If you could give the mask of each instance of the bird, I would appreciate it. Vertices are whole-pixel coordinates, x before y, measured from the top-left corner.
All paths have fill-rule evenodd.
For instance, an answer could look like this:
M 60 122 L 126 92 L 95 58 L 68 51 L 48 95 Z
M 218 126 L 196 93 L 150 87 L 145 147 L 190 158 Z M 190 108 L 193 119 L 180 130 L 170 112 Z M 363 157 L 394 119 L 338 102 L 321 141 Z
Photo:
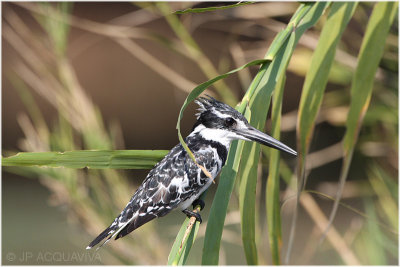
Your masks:
M 190 205 L 200 205 L 201 210 L 204 206 L 204 202 L 198 198 L 211 184 L 220 172 L 226 161 L 231 142 L 235 140 L 253 141 L 297 156 L 297 152 L 279 141 L 251 126 L 245 117 L 239 112 L 230 106 L 209 96 L 196 98 L 195 102 L 198 106 L 197 120 L 194 125 L 190 134 L 185 138 L 185 142 L 194 155 L 197 163 L 194 162 L 181 144 L 177 145 L 159 162 L 150 171 L 123 210 L 106 229 L 102 232 L 85 248 L 90 249 L 106 239 L 98 248 L 104 245 L 112 238 L 118 239 L 125 236 L 144 224 L 158 217 L 164 216 L 175 209 L 179 209 L 189 217 L 193 216 L 201 223 L 202 219 L 199 213 L 189 210 Z M 199 165 L 205 168 L 208 174 L 203 171 Z

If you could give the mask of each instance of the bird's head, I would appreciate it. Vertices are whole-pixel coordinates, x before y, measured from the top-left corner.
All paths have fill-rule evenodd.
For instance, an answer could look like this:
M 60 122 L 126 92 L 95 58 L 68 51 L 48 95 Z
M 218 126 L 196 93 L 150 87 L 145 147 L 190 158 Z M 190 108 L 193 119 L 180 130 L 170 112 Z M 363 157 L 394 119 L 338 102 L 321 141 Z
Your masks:
M 192 134 L 198 134 L 207 140 L 210 140 L 221 143 L 228 147 L 233 140 L 239 140 L 254 141 L 267 146 L 296 155 L 297 155 L 297 152 L 279 141 L 251 126 L 245 117 L 239 112 L 228 105 L 218 101 L 211 97 L 206 98 L 201 96 L 194 101 L 199 105 L 197 116 L 197 121 L 193 128 Z

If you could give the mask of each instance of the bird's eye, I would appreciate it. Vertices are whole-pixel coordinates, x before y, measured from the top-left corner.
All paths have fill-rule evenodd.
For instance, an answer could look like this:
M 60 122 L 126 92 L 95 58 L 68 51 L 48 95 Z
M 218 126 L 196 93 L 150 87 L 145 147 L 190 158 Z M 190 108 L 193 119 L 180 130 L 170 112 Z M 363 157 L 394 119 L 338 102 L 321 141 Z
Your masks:
M 225 121 L 225 125 L 226 127 L 230 127 L 234 125 L 236 122 L 232 117 L 228 117 L 230 118 L 226 118 Z

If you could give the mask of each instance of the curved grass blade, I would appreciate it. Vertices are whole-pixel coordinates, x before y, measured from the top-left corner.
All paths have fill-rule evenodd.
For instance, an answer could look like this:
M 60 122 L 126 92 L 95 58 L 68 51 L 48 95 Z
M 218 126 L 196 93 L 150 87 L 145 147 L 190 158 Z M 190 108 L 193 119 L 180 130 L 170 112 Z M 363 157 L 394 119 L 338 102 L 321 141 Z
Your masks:
M 280 153 L 278 150 L 270 150 L 269 169 L 266 192 L 266 211 L 268 227 L 268 232 L 272 261 L 274 265 L 280 265 L 281 262 L 280 257 L 280 253 L 282 244 L 281 221 L 280 211 L 279 186 L 280 182 L 279 177 Z M 271 118 L 272 125 L 271 126 L 271 136 L 279 140 L 280 136 L 280 131 L 281 115 L 283 94 L 286 76 L 282 75 L 277 85 L 273 98 L 273 102 Z
M 329 222 L 327 228 L 324 232 L 324 237 L 332 223 L 335 217 L 343 189 L 348 173 L 360 129 L 366 112 L 368 108 L 371 96 L 375 74 L 384 50 L 386 37 L 392 24 L 397 11 L 398 2 L 381 2 L 376 4 L 368 23 L 359 54 L 357 67 L 353 79 L 351 90 L 351 101 L 349 113 L 347 117 L 346 128 L 346 132 L 343 139 L 344 153 L 343 164 L 340 177 L 339 186 L 333 207 L 329 218 Z
M 2 166 L 22 166 L 26 167 L 30 166 L 47 167 L 62 167 L 78 169 L 80 168 L 103 169 L 150 169 L 168 153 L 168 150 L 82 150 L 78 151 L 56 152 L 21 152 L 13 156 L 7 157 L 2 157 Z
M 256 2 L 238 2 L 238 3 L 230 5 L 214 7 L 200 8 L 187 8 L 189 9 L 175 11 L 174 14 L 178 14 L 195 13 L 201 13 L 205 12 L 223 10 L 227 9 L 252 4 Z
M 304 187 L 306 178 L 304 177 L 305 171 L 306 157 L 310 144 L 317 114 L 320 108 L 328 79 L 328 76 L 333 63 L 337 45 L 347 24 L 351 18 L 357 4 L 356 2 L 340 2 L 332 4 L 331 9 L 326 22 L 321 33 L 318 44 L 311 61 L 311 66 L 307 73 L 303 88 L 299 110 L 297 128 L 297 145 L 300 152 L 297 165 L 298 191 L 295 211 L 294 211 L 285 263 L 288 264 L 289 259 L 294 238 L 297 219 L 298 206 L 300 194 Z

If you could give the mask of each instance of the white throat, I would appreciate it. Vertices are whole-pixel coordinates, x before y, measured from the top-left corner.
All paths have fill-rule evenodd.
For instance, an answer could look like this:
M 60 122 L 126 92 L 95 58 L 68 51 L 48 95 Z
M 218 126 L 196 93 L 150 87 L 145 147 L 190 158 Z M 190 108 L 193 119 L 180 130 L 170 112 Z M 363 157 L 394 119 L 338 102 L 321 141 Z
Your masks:
M 206 140 L 212 141 L 220 143 L 226 147 L 229 151 L 229 147 L 232 141 L 235 140 L 239 139 L 237 135 L 236 134 L 226 130 L 220 129 L 206 128 L 204 125 L 200 124 L 193 131 L 190 135 L 198 134 L 203 138 Z

